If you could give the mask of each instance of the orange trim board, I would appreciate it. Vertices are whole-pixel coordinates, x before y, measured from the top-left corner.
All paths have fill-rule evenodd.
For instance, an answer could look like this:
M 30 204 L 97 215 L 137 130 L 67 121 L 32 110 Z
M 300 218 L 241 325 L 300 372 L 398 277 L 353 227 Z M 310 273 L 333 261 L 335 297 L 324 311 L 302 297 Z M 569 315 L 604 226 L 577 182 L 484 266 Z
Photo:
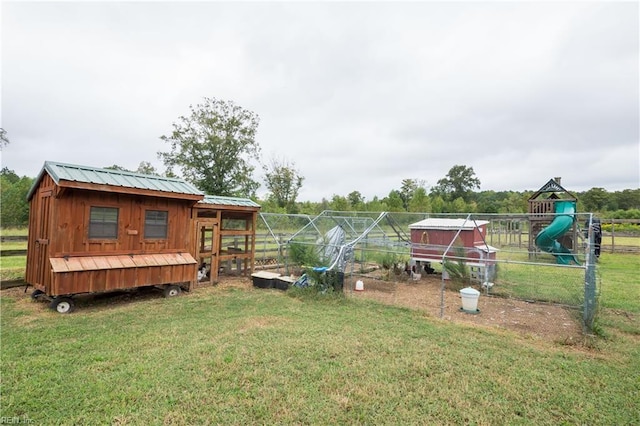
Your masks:
M 144 267 L 151 267 L 180 265 L 197 264 L 197 262 L 190 253 L 184 252 L 180 253 L 151 254 L 137 255 L 94 256 L 56 258 L 49 258 L 54 273 L 75 272 L 80 271 L 101 270 Z

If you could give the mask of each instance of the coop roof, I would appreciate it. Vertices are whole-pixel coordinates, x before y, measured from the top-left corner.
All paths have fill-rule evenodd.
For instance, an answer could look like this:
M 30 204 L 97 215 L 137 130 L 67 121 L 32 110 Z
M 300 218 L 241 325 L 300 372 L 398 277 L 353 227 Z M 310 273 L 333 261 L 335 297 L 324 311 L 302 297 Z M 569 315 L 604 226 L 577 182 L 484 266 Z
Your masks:
M 482 225 L 488 224 L 490 222 L 483 220 L 470 220 L 455 218 L 429 218 L 409 225 L 409 229 L 426 229 L 449 230 L 457 230 L 461 229 L 466 230 L 471 230 Z
M 110 192 L 125 192 L 141 194 L 198 200 L 202 199 L 204 194 L 192 185 L 181 179 L 135 173 L 123 171 L 46 161 L 28 194 L 27 198 L 31 199 L 40 181 L 46 172 L 59 187 L 77 188 Z
M 482 251 L 486 253 L 494 253 L 499 251 L 499 249 L 489 245 L 476 245 L 475 248 Z
M 220 205 L 240 207 L 252 207 L 259 208 L 260 205 L 248 198 L 232 197 L 221 196 L 205 195 L 204 199 L 200 200 L 198 204 L 213 205 Z

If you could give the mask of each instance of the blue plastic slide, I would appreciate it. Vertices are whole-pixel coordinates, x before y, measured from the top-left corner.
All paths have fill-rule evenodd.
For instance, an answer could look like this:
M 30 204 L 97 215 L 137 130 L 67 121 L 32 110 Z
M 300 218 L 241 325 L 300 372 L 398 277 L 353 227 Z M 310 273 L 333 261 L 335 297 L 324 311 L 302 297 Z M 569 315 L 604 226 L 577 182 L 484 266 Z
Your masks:
M 555 201 L 555 211 L 556 215 L 552 222 L 538 234 L 535 240 L 535 245 L 543 251 L 553 254 L 556 258 L 557 263 L 568 265 L 572 262 L 579 264 L 578 260 L 570 250 L 560 244 L 558 239 L 572 228 L 575 218 L 576 205 L 574 201 Z

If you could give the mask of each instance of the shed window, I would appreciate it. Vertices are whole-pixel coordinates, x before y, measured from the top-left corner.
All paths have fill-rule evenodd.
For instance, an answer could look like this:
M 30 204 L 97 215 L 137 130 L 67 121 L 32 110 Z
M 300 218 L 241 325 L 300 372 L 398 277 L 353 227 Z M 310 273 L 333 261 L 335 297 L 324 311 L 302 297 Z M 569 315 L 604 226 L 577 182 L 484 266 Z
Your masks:
M 153 239 L 167 239 L 168 219 L 168 212 L 166 211 L 147 210 L 145 213 L 145 225 L 144 238 Z
M 118 233 L 118 215 L 119 211 L 118 208 L 104 207 L 92 207 L 90 209 L 89 234 L 89 238 L 94 239 L 117 239 Z

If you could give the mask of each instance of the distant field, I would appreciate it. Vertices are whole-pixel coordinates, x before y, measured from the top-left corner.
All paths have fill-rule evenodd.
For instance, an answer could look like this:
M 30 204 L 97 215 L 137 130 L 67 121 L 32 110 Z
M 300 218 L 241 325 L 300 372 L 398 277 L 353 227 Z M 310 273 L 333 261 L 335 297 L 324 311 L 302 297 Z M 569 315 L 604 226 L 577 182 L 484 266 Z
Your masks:
M 0 228 L 0 236 L 27 236 L 28 234 L 28 228 Z

